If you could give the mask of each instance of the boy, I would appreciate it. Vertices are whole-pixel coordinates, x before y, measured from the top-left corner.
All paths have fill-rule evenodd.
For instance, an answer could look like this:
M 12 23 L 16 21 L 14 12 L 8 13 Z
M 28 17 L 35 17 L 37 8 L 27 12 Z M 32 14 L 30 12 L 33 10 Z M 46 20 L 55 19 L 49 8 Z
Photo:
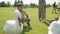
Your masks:
M 24 11 L 22 7 L 24 6 L 20 3 L 18 3 L 17 11 L 14 13 L 18 13 L 17 14 L 18 18 L 19 26 L 21 22 L 22 23 L 27 22 L 27 25 L 30 26 L 30 22 L 29 24 L 30 20 L 29 17 L 25 11 Z M 20 13 L 22 15 L 18 16 Z M 19 18 L 20 17 L 22 18 Z

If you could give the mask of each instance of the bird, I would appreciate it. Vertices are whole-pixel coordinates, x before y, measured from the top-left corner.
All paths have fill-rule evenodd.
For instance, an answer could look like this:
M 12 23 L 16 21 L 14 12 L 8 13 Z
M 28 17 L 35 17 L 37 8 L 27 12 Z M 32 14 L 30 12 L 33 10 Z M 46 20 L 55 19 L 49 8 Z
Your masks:
M 22 23 L 20 23 L 20 26 L 18 22 L 18 16 L 20 16 L 21 19 L 21 13 L 18 12 L 18 10 L 15 10 L 15 19 L 14 20 L 7 20 L 6 23 L 3 29 L 6 32 L 6 34 L 20 34 L 23 31 L 23 24 Z M 19 15 L 17 16 L 17 15 Z M 19 14 L 18 13 L 19 13 Z
M 60 16 L 57 21 L 53 21 L 48 28 L 48 34 L 60 34 Z

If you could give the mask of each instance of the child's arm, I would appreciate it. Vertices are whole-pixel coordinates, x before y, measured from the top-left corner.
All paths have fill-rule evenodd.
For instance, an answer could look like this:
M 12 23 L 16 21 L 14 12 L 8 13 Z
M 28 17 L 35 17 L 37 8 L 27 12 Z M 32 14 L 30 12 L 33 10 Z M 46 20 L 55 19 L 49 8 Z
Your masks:
M 26 16 L 26 18 L 29 18 L 28 14 L 24 11 L 23 11 Z

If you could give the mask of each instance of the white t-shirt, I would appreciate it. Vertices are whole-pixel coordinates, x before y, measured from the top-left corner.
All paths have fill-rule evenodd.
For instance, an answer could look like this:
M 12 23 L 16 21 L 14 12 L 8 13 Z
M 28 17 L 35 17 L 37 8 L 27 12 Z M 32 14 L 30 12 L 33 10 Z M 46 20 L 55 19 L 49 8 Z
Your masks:
M 16 9 L 15 12 L 15 18 L 16 22 L 18 22 L 18 18 L 21 19 L 22 19 L 22 15 L 19 11 L 19 10 Z

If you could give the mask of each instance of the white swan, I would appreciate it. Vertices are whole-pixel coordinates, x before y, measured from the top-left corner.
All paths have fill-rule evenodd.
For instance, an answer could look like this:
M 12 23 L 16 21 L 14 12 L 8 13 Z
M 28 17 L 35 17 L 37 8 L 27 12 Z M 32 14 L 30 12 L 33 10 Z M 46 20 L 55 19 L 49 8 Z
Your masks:
M 48 34 L 60 34 L 60 16 L 59 19 L 57 21 L 53 21 L 48 28 Z
M 60 2 L 57 6 L 58 10 L 58 14 L 59 18 L 57 21 L 53 21 L 48 28 L 48 34 L 60 34 Z
M 21 23 L 20 22 L 21 26 L 19 26 L 18 21 L 18 16 L 21 20 L 22 16 L 21 13 L 17 10 L 15 10 L 15 20 L 10 20 L 6 21 L 6 26 L 5 24 L 4 30 L 6 33 L 7 34 L 20 34 L 23 30 L 23 24 Z

